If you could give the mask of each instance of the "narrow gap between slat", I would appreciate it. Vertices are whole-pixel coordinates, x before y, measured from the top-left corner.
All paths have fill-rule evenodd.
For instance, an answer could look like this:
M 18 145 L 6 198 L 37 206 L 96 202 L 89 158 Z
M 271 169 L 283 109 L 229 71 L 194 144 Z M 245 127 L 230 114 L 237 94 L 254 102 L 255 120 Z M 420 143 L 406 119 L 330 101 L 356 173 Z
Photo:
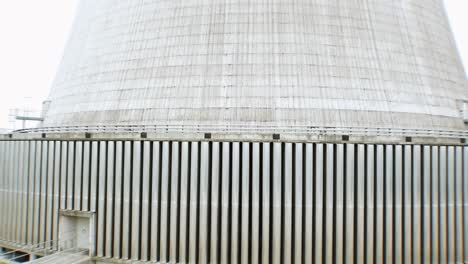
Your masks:
M 231 264 L 232 254 L 232 235 L 233 237 L 232 230 L 232 209 L 233 211 L 232 204 L 232 186 L 233 164 L 233 144 L 231 141 L 229 144 L 229 180 L 228 178 L 229 184 L 228 205 L 228 219 L 227 217 L 228 223 L 228 235 L 227 239 L 228 249 L 227 247 L 228 255 L 228 264 Z
M 373 222 L 374 220 L 373 229 L 374 244 L 373 247 L 373 257 L 374 255 L 373 264 L 377 264 L 378 254 L 377 246 L 378 244 L 378 229 L 383 227 L 378 226 L 379 221 L 378 220 L 378 181 L 383 180 L 378 178 L 379 173 L 378 172 L 378 151 L 379 147 L 377 144 L 375 147 L 374 145 L 374 150 L 373 155 L 374 153 L 373 164 L 374 162 L 373 169 L 373 175 L 374 179 L 373 184 L 374 184 L 373 189 L 374 189 L 373 198 Z
M 367 255 L 368 257 L 368 247 L 369 247 L 367 239 L 368 228 L 368 198 L 367 200 L 368 194 L 368 149 L 369 145 L 364 145 L 364 176 L 363 174 L 364 180 L 364 223 L 363 228 L 364 228 L 363 232 L 364 242 L 363 246 L 364 246 L 364 253 L 363 259 L 364 257 L 364 263 L 368 263 Z
M 263 186 L 264 172 L 263 167 L 264 143 L 259 143 L 259 197 L 259 224 L 258 231 L 259 229 L 258 242 L 258 257 L 259 255 L 258 263 L 263 263 L 263 220 L 264 222 L 263 215 L 263 209 L 264 205 L 263 200 Z M 256 259 L 252 261 L 255 263 Z
M 296 256 L 295 255 L 296 240 L 295 242 L 296 234 L 296 214 L 296 180 L 296 143 L 293 143 L 292 146 L 291 172 L 292 182 L 291 180 L 292 188 L 292 193 L 286 195 L 291 195 L 292 197 L 292 202 L 291 209 L 292 213 L 291 226 L 291 263 L 296 263 L 295 260 Z
M 149 173 L 148 171 L 149 177 L 148 184 L 149 194 L 148 211 L 149 209 L 148 216 L 148 229 L 147 244 L 146 252 L 148 252 L 147 260 L 148 259 L 149 259 L 151 255 L 151 240 L 152 234 L 156 225 L 155 226 L 156 219 L 152 219 L 153 213 L 153 198 L 152 193 L 157 190 L 153 190 L 153 181 L 157 180 L 153 178 L 156 176 L 154 175 L 153 174 L 153 170 L 154 166 L 153 162 L 154 154 L 153 155 L 154 148 L 154 144 L 158 144 L 154 142 L 149 142 L 149 161 L 148 159 L 149 165 Z
M 123 222 L 123 210 L 125 202 L 124 201 L 124 180 L 125 170 L 124 166 L 125 162 L 125 151 L 126 151 L 124 142 L 121 142 L 122 146 L 121 159 L 121 184 L 120 189 L 121 187 L 120 194 L 120 204 L 121 208 L 119 210 L 121 211 L 120 216 L 120 223 L 124 223 Z M 121 226 L 117 228 L 121 229 L 120 230 L 119 235 L 120 233 L 120 241 L 124 241 L 123 240 L 123 235 L 124 229 L 129 227 L 125 227 L 121 224 Z M 118 255 L 119 257 L 123 257 L 122 256 L 123 243 L 120 242 L 120 245 Z
M 140 170 L 139 176 L 140 178 L 139 183 L 139 187 L 140 193 L 138 198 L 139 202 L 139 210 L 138 208 L 139 216 L 139 223 L 138 238 L 139 242 L 138 253 L 138 259 L 140 259 L 140 261 L 142 257 L 141 252 L 142 252 L 141 247 L 143 241 L 142 240 L 142 227 L 143 217 L 142 219 L 143 213 L 142 211 L 143 207 L 143 192 L 144 194 L 143 188 L 147 187 L 143 185 L 144 165 L 144 155 L 145 145 L 142 141 L 141 143 L 140 152 L 140 160 L 138 161 L 140 164 L 139 168 Z M 115 180 L 112 182 L 115 183 Z
M 128 244 L 128 255 L 130 259 L 132 255 L 131 252 L 133 242 L 132 240 L 133 212 L 133 202 L 134 198 L 133 189 L 133 177 L 134 177 L 133 173 L 134 169 L 133 170 L 134 158 L 134 147 L 135 149 L 134 143 L 136 143 L 132 141 L 130 145 L 130 171 L 130 182 L 129 180 L 130 185 L 129 190 L 131 190 L 129 196 L 130 194 L 129 202 L 129 215 L 128 213 L 129 221 L 128 230 L 129 236 L 128 234 L 129 239 Z
M 196 228 L 196 256 L 195 260 L 196 264 L 200 263 L 199 262 L 200 256 L 200 227 L 200 193 L 201 173 L 201 162 L 202 158 L 201 154 L 202 144 L 200 143 L 198 148 L 197 173 L 198 180 L 197 181 L 197 192 L 196 213 L 196 222 L 197 224 L 195 228 Z
M 172 207 L 172 174 L 173 156 L 172 158 L 173 146 L 174 142 L 170 141 L 171 142 L 168 142 L 169 147 L 168 156 L 168 165 L 167 163 L 168 168 L 167 177 L 168 177 L 167 182 L 167 186 L 163 186 L 163 188 L 167 188 L 167 195 L 166 199 L 167 207 L 166 224 L 167 223 L 165 236 L 166 234 L 166 259 L 161 261 L 164 261 L 169 262 L 170 257 L 171 233 L 171 228 L 170 226 L 175 223 L 171 223 L 171 219 L 170 219 Z
M 270 169 L 270 176 L 269 174 L 270 182 L 270 187 L 269 185 L 270 190 L 269 205 L 270 205 L 269 224 L 269 258 L 268 262 L 271 263 L 273 260 L 273 234 L 275 231 L 273 228 L 274 202 L 273 198 L 274 198 L 275 193 L 274 192 L 274 183 L 273 176 L 275 172 L 274 171 L 274 144 L 272 143 L 271 142 L 269 147 L 270 153 L 269 161 Z
M 217 243 L 216 247 L 217 255 L 216 263 L 221 263 L 221 246 L 222 236 L 221 238 L 222 233 L 221 232 L 223 223 L 222 222 L 222 210 L 223 206 L 222 201 L 222 195 L 223 197 L 222 191 L 223 181 L 228 180 L 223 178 L 223 167 L 228 165 L 224 164 L 223 155 L 223 148 L 224 144 L 220 143 L 217 144 L 219 144 L 218 171 L 218 177 L 219 179 L 217 189 L 218 187 L 218 199 L 217 204 L 218 202 L 217 223 Z
M 175 257 L 177 264 L 180 260 L 180 229 L 180 225 L 181 219 L 180 221 L 181 209 L 181 188 L 182 182 L 181 184 L 182 170 L 182 156 L 183 142 L 179 143 L 178 151 L 177 156 L 178 154 L 178 173 L 177 178 L 178 176 L 177 185 L 177 198 L 176 205 L 177 203 L 176 222 L 177 220 L 176 227 L 176 255 Z
M 280 209 L 281 211 L 280 216 L 281 214 L 280 227 L 280 262 L 282 263 L 286 262 L 285 259 L 285 205 L 285 143 L 281 143 L 281 180 L 280 184 L 281 186 L 281 193 L 279 194 L 281 197 L 281 204 Z
M 330 225 L 326 222 L 328 221 L 327 216 L 327 196 L 328 194 L 327 189 L 327 185 L 329 180 L 327 176 L 328 172 L 327 163 L 328 148 L 326 144 L 323 145 L 322 168 L 322 175 L 318 176 L 323 178 L 322 180 L 323 184 L 322 186 L 323 190 L 322 197 L 322 232 L 322 263 L 327 263 L 326 258 L 327 260 L 327 226 Z
M 156 176 L 159 182 L 158 186 L 159 190 L 157 191 L 158 195 L 157 202 L 159 206 L 158 207 L 157 231 L 156 242 L 156 259 L 157 261 L 161 261 L 161 257 L 160 250 L 161 246 L 160 244 L 162 232 L 161 227 L 161 201 L 162 193 L 161 195 L 162 185 L 162 169 L 164 165 L 163 162 L 163 143 L 161 142 L 156 142 L 159 146 L 159 162 L 158 175 Z
M 333 198 L 332 205 L 333 203 L 332 230 L 332 235 L 333 239 L 332 246 L 332 263 L 336 263 L 337 257 L 337 253 L 339 254 L 343 254 L 343 252 L 338 253 L 336 248 L 337 244 L 337 229 L 336 225 L 337 221 L 337 165 L 338 167 L 337 160 L 337 146 L 335 143 L 333 146 Z
M 248 227 L 248 262 L 252 264 L 252 219 L 252 214 L 253 210 L 252 206 L 253 200 L 253 159 L 254 161 L 253 153 L 253 149 L 254 145 L 251 143 L 249 143 L 249 178 L 248 176 L 249 182 L 249 204 L 248 208 L 249 212 Z
M 313 143 L 313 164 L 312 168 L 313 182 L 313 188 L 312 186 L 313 191 L 313 195 L 312 199 L 313 199 L 312 205 L 313 209 L 312 226 L 312 250 L 312 260 L 314 264 L 318 264 L 320 263 L 315 263 L 317 251 L 316 253 L 316 215 L 317 217 L 316 210 L 317 210 L 316 203 L 317 201 L 316 196 L 317 198 L 316 191 L 317 193 L 316 184 L 316 179 L 317 175 L 316 170 L 317 166 L 317 162 L 316 162 L 318 158 L 317 155 L 317 144 Z
M 301 142 L 302 148 L 302 154 L 301 152 L 302 160 L 302 176 L 301 174 L 302 180 L 302 207 L 301 205 L 302 211 L 302 222 L 301 220 L 302 225 L 301 230 L 302 230 L 301 245 L 301 264 L 305 264 L 305 260 L 306 256 L 305 253 L 307 249 L 305 248 L 306 242 L 306 231 L 307 227 L 306 220 L 306 206 L 307 200 L 306 202 L 307 193 L 306 186 L 308 181 L 307 180 L 306 167 L 307 155 L 306 157 L 307 144 L 302 144 Z
M 387 264 L 388 260 L 387 259 L 387 250 L 388 244 L 390 244 L 393 238 L 387 237 L 387 226 L 392 224 L 387 222 L 387 220 L 388 210 L 392 209 L 388 207 L 388 194 L 386 186 L 389 175 L 387 173 L 387 146 L 383 146 L 383 162 L 382 160 L 383 166 L 383 178 L 381 179 L 377 179 L 382 181 L 383 189 L 383 200 L 382 204 L 383 208 L 383 225 L 381 229 L 382 231 L 383 229 L 382 235 L 380 239 L 382 239 L 383 253 L 382 260 L 383 258 L 383 264 Z
M 187 263 L 189 259 L 190 245 L 189 240 L 190 242 L 190 229 L 193 228 L 189 223 L 190 223 L 190 208 L 191 186 L 191 179 L 192 151 L 192 146 L 192 142 L 188 143 L 187 157 L 187 184 L 186 191 L 187 189 L 186 214 L 186 218 L 185 222 L 187 225 L 185 237 L 185 255 L 186 259 L 180 261 Z M 158 250 L 159 252 L 159 247 Z
M 238 176 L 239 180 L 238 187 L 238 217 L 237 222 L 239 226 L 237 229 L 238 233 L 236 234 L 237 236 L 237 259 L 239 264 L 241 264 L 242 258 L 242 217 L 243 213 L 242 206 L 242 201 L 243 179 L 243 144 L 239 142 L 239 158 L 238 156 L 239 161 Z

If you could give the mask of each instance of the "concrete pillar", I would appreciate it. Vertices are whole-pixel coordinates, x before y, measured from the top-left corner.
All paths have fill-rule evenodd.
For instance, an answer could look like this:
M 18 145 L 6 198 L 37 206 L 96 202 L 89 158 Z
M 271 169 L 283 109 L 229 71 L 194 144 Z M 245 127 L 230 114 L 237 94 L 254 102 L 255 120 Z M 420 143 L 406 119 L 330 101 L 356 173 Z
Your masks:
M 37 259 L 37 256 L 34 254 L 30 254 L 29 257 L 29 261 L 32 261 Z

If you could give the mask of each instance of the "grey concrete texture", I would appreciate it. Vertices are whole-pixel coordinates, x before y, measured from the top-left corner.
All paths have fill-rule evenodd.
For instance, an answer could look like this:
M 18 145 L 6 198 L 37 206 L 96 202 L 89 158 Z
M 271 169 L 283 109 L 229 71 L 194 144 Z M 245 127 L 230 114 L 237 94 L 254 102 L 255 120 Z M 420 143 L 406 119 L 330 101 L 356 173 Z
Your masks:
M 466 129 L 461 111 L 468 94 L 466 78 L 449 25 L 442 0 L 249 0 L 220 0 L 212 1 L 190 0 L 81 0 L 73 30 L 61 65 L 51 91 L 44 126 L 131 125 L 153 124 L 171 125 L 251 127 L 279 127 L 308 126 L 341 127 L 373 127 L 421 129 Z

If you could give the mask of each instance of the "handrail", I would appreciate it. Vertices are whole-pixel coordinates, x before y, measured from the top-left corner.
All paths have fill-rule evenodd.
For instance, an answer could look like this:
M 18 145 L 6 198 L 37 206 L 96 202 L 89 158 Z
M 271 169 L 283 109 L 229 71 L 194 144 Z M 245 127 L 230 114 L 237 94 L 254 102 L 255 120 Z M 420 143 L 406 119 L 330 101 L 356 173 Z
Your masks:
M 27 253 L 26 253 L 21 255 L 20 255 L 13 258 L 10 258 L 6 260 L 12 261 L 20 258 L 25 257 L 31 254 Z
M 60 243 L 64 241 L 59 239 L 58 239 L 54 240 L 51 240 L 45 241 L 31 245 L 22 246 L 22 247 L 0 254 L 0 258 L 3 257 L 8 259 L 6 260 L 12 260 L 25 256 L 32 254 L 35 254 L 39 252 L 44 252 L 45 255 L 47 250 L 54 250 L 58 245 L 58 251 L 60 251 Z M 28 253 L 22 255 L 16 256 L 14 256 L 14 254 L 20 252 L 26 252 Z M 63 234 L 74 233 L 75 229 L 74 231 L 69 231 Z M 51 245 L 49 246 L 44 247 L 41 245 L 45 245 L 47 244 Z M 73 240 L 73 238 L 70 239 L 66 240 L 65 241 Z M 11 254 L 13 258 L 8 258 Z
M 239 133 L 276 133 L 289 134 L 340 135 L 365 136 L 400 136 L 462 138 L 468 137 L 468 130 L 417 129 L 397 128 L 361 128 L 357 127 L 301 126 L 295 125 L 284 127 L 255 125 L 257 126 L 241 126 L 231 125 L 213 124 L 211 125 L 122 125 L 110 126 L 106 125 L 98 126 L 70 126 L 33 128 L 14 131 L 14 133 L 68 133 L 91 132 L 107 132 L 118 133 L 145 132 L 168 133 L 228 133 L 232 134 Z
M 48 262 L 53 261 L 53 260 L 61 257 L 62 255 L 60 254 L 64 253 L 73 252 L 67 256 L 73 256 L 85 253 L 87 250 L 86 249 L 76 251 L 77 249 L 78 248 L 71 248 L 66 250 L 61 251 L 57 251 L 57 252 L 51 255 L 47 259 Z M 36 260 L 29 263 L 40 263 L 45 260 L 43 259 L 38 259 Z M 76 252 L 74 252 L 75 250 Z
M 0 254 L 0 257 L 7 255 L 13 254 L 14 253 L 23 251 L 27 250 L 31 250 L 35 248 L 39 248 L 39 245 L 43 245 L 44 244 L 59 241 L 57 240 L 48 240 L 50 241 L 46 241 L 39 243 L 31 245 L 24 246 L 15 250 L 9 251 L 5 253 Z

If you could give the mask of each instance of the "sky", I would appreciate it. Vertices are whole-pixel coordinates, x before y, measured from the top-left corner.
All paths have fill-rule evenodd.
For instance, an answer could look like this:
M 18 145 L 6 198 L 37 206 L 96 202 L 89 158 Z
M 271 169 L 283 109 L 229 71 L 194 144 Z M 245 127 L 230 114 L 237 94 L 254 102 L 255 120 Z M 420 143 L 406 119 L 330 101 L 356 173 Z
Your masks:
M 9 109 L 27 107 L 33 109 L 40 110 L 42 102 L 47 96 L 63 54 L 64 47 L 68 38 L 74 17 L 78 0 L 0 0 L 0 128 L 9 128 L 8 117 Z M 468 0 L 445 0 L 448 14 L 457 43 L 460 54 L 464 62 L 465 70 L 468 71 Z

